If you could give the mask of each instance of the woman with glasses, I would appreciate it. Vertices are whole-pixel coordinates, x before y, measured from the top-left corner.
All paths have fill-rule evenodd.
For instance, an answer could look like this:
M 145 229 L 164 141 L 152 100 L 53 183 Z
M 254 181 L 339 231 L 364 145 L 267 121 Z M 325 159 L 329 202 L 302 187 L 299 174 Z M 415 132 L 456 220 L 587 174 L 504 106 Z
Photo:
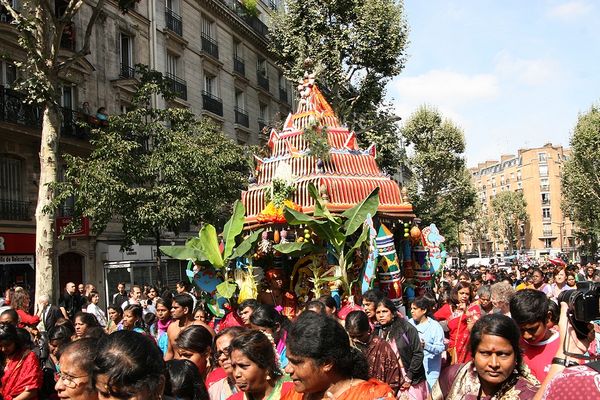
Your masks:
M 224 400 L 237 392 L 230 359 L 229 348 L 232 341 L 234 339 L 246 330 L 244 327 L 231 327 L 219 332 L 215 337 L 213 349 L 217 367 L 207 375 L 206 382 L 210 399 L 213 400 Z
M 81 400 L 97 400 L 98 396 L 93 385 L 92 376 L 95 356 L 98 345 L 98 341 L 90 338 L 85 338 L 71 343 L 65 346 L 60 357 L 59 364 L 60 370 L 57 375 L 57 380 L 55 385 L 55 389 L 60 399 Z
M 23 341 L 15 326 L 6 324 L 0 324 L 0 350 L 3 360 L 2 366 L 4 371 L 1 380 L 1 397 L 5 400 L 11 400 L 15 399 L 24 400 L 36 400 L 38 397 L 38 392 L 42 385 L 42 373 L 39 361 L 37 357 L 26 345 Z M 26 331 L 24 335 L 29 335 Z

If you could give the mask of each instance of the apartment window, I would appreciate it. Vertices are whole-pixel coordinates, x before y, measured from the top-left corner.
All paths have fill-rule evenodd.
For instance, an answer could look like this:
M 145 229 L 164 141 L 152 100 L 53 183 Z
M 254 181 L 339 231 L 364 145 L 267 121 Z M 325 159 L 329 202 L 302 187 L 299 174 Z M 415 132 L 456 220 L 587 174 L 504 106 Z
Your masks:
M 551 236 L 552 234 L 552 224 L 550 223 L 544 223 L 542 227 L 543 231 L 543 236 Z
M 133 78 L 134 76 L 132 44 L 132 38 L 126 34 L 120 33 L 120 76 L 124 78 Z
M 187 100 L 187 84 L 184 80 L 180 78 L 178 74 L 179 66 L 179 57 L 167 52 L 166 69 L 165 77 L 170 85 L 170 89 L 181 99 Z
M 280 101 L 281 101 L 287 104 L 288 103 L 288 99 L 287 82 L 284 75 L 280 71 L 279 76 L 279 95 Z
M 543 205 L 549 205 L 550 203 L 550 194 L 548 193 L 541 193 L 541 201 Z
M 547 248 L 552 248 L 552 240 L 551 238 L 547 238 L 545 239 L 544 240 L 544 247 Z
M 202 50 L 218 60 L 219 57 L 218 44 L 216 38 L 216 29 L 214 21 L 211 20 L 203 16 L 201 23 L 201 28 Z
M 204 85 L 204 89 L 207 93 L 211 95 L 216 96 L 218 95 L 217 91 L 216 76 L 206 73 L 205 74 Z
M 544 152 L 540 152 L 542 153 L 538 153 L 538 159 L 539 163 L 546 163 L 547 161 L 547 154 Z
M 549 189 L 549 180 L 546 178 L 540 180 L 540 189 L 543 191 L 548 191 Z
M 542 208 L 542 215 L 543 219 L 550 219 L 551 217 L 551 215 L 550 208 Z
M 545 177 L 548 176 L 548 166 L 546 165 L 539 165 L 539 174 L 541 177 Z
M 166 25 L 167 29 L 177 34 L 177 35 L 182 36 L 182 19 L 178 12 L 178 1 L 172 0 L 166 0 L 165 7 L 165 15 Z
M 240 90 L 236 90 L 235 93 L 235 123 L 241 125 L 245 127 L 249 127 L 249 120 L 248 115 L 245 109 L 245 96 L 244 92 Z
M 504 185 L 505 183 L 505 178 L 503 174 L 500 179 L 501 181 L 501 185 Z
M 13 86 L 17 78 L 17 70 L 15 65 L 10 61 L 0 60 L 0 85 L 4 86 L 9 88 Z
M 4 155 L 0 155 L 0 220 L 26 220 L 30 219 L 29 214 L 29 202 L 23 202 L 23 162 L 19 159 Z
M 73 108 L 74 101 L 73 88 L 74 87 L 66 85 L 62 87 L 61 98 L 61 106 L 64 108 L 68 110 L 72 110 Z
M 233 43 L 233 47 L 234 55 L 233 53 L 234 65 L 234 71 L 239 74 L 243 76 L 245 75 L 245 63 L 244 59 L 243 46 L 241 42 L 235 39 Z
M 517 171 L 517 181 L 521 181 L 522 177 L 521 171 Z
M 257 63 L 257 81 L 259 86 L 264 89 L 268 91 L 269 89 L 268 71 L 267 66 L 267 62 L 265 58 L 259 57 Z
M 178 66 L 179 57 L 176 56 L 169 53 L 167 55 L 166 73 L 171 75 L 173 76 L 177 76 Z

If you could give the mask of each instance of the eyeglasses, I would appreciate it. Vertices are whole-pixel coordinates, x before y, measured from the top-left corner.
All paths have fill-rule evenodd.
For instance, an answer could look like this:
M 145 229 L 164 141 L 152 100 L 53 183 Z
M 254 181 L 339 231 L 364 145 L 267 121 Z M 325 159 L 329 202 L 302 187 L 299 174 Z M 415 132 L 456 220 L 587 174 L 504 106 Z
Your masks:
M 230 349 L 226 348 L 227 349 L 220 350 L 216 352 L 216 358 L 218 359 L 223 355 L 227 357 L 229 357 L 230 353 Z
M 77 387 L 77 382 L 74 380 L 76 379 L 88 377 L 89 375 L 78 376 L 74 376 L 67 374 L 63 372 L 58 372 L 57 375 L 57 380 L 60 379 L 63 381 L 64 385 L 68 388 L 73 389 Z

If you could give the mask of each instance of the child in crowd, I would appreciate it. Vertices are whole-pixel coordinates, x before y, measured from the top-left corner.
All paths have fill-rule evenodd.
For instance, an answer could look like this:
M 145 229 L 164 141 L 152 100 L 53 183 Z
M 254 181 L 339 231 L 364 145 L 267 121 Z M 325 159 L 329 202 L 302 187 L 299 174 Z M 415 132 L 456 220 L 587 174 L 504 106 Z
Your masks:
M 524 289 L 515 293 L 510 300 L 510 312 L 512 317 L 519 326 L 521 333 L 523 356 L 524 361 L 538 380 L 542 382 L 548 373 L 557 350 L 560 345 L 559 333 L 549 328 L 552 326 L 552 313 L 549 308 L 550 301 L 544 292 L 533 289 Z

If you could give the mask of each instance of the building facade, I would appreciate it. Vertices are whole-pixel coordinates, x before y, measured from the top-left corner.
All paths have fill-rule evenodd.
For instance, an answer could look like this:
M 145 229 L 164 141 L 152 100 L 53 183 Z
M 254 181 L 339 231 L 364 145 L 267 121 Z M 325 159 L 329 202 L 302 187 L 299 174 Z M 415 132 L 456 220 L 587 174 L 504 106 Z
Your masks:
M 64 75 L 62 89 L 63 123 L 61 129 L 60 152 L 80 155 L 90 154 L 89 132 L 78 125 L 78 121 L 97 122 L 96 111 L 103 106 L 110 116 L 129 109 L 136 84 L 135 64 L 144 64 L 164 74 L 178 97 L 168 105 L 160 98 L 153 99 L 158 107 L 172 106 L 188 108 L 198 115 L 211 118 L 231 137 L 241 144 L 265 144 L 268 138 L 263 128 L 278 118 L 285 118 L 291 109 L 291 86 L 277 67 L 268 50 L 268 17 L 279 4 L 272 0 L 258 1 L 255 8 L 249 9 L 236 0 L 143 0 L 135 2 L 126 14 L 119 10 L 117 1 L 106 0 L 101 16 L 93 30 L 90 55 L 76 64 Z M 17 35 L 6 10 L 0 9 L 0 53 L 6 56 L 0 61 L 0 289 L 15 284 L 31 287 L 35 281 L 35 211 L 38 189 L 41 113 L 39 109 L 25 104 L 23 95 L 12 88 L 20 73 L 13 62 L 23 60 L 26 55 L 17 44 Z M 59 272 L 55 295 L 70 281 L 94 283 L 108 297 L 118 281 L 135 284 L 156 282 L 156 244 L 154 240 L 137 245 L 129 251 L 120 251 L 120 224 L 111 224 L 99 237 L 90 232 L 88 220 L 81 231 L 57 242 L 56 254 Z M 80 47 L 92 9 L 86 4 L 65 32 L 61 45 L 61 57 L 67 57 Z M 185 266 L 175 260 L 166 260 L 162 269 L 163 282 L 173 285 L 175 281 L 185 278 Z M 58 211 L 56 233 L 70 221 L 72 207 L 66 204 Z M 165 232 L 163 244 L 182 243 L 186 236 Z M 60 15 L 68 0 L 54 0 L 56 13 Z
M 576 248 L 573 223 L 561 211 L 561 175 L 564 164 L 570 154 L 570 150 L 549 143 L 541 147 L 519 150 L 518 155 L 502 155 L 500 160 L 487 161 L 469 169 L 483 209 L 489 213 L 491 209 L 491 203 L 495 196 L 504 191 L 521 191 L 526 202 L 528 218 L 526 223 L 518 227 L 516 249 L 522 254 L 527 254 L 534 257 L 555 256 L 561 253 L 569 254 L 571 259 L 575 254 Z M 463 252 L 475 254 L 481 249 L 482 256 L 493 257 L 506 256 L 509 248 L 508 240 L 493 232 L 490 225 L 488 233 L 479 239 L 464 235 L 461 241 Z

